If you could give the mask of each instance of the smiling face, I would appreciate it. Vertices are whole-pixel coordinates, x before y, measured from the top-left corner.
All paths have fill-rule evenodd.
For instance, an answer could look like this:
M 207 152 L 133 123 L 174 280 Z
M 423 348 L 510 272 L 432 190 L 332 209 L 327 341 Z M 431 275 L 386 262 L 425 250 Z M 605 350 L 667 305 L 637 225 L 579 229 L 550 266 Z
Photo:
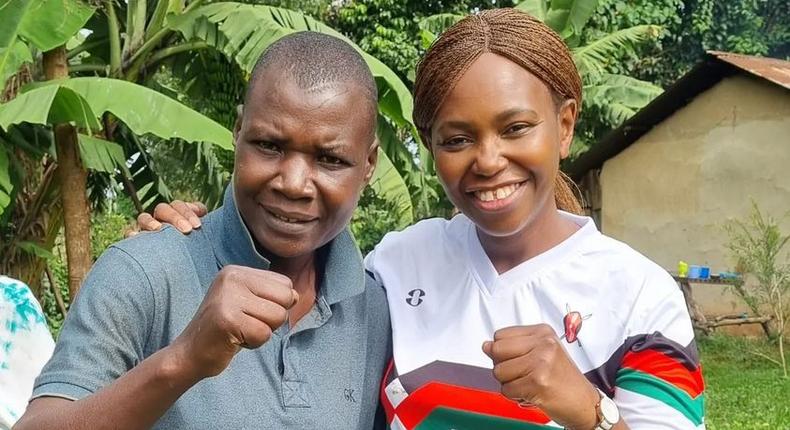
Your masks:
M 362 89 L 354 84 L 338 83 L 305 89 L 274 71 L 259 79 L 252 89 L 235 131 L 236 153 L 234 176 L 234 188 L 237 205 L 243 219 L 257 243 L 275 256 L 289 258 L 308 255 L 334 238 L 348 223 L 357 204 L 361 191 L 371 177 L 376 161 L 377 147 L 374 143 L 375 115 Z
M 475 60 L 443 102 L 431 127 L 429 137 L 438 175 L 450 200 L 477 225 L 479 232 L 496 237 L 511 236 L 522 232 L 538 219 L 555 214 L 554 186 L 560 159 L 567 156 L 572 138 L 576 112 L 576 101 L 565 101 L 558 107 L 548 87 L 540 80 L 520 66 L 497 54 L 485 53 Z

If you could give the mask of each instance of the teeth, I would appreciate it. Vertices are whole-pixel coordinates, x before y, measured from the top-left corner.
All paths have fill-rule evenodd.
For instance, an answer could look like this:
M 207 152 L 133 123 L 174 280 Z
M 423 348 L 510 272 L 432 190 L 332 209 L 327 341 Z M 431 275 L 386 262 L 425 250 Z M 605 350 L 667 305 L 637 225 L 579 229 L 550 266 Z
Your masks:
M 516 184 L 513 184 L 501 187 L 494 190 L 484 190 L 474 192 L 475 197 L 484 202 L 504 199 L 511 195 L 513 192 L 519 188 L 521 184 L 520 183 Z
M 281 220 L 291 223 L 299 222 L 299 220 L 295 219 L 293 219 L 278 215 L 279 214 L 273 214 L 275 217 Z

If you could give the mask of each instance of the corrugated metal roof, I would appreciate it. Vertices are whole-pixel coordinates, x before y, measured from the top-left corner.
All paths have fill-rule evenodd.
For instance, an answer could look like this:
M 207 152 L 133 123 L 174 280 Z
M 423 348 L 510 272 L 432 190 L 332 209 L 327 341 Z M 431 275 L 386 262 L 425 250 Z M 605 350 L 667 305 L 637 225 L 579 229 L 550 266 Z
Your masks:
M 778 59 L 715 51 L 707 52 L 720 60 L 726 62 L 746 71 L 789 89 L 790 89 L 790 61 L 786 61 Z
M 605 161 L 617 155 L 659 123 L 687 104 L 698 95 L 707 90 L 726 77 L 738 74 L 749 74 L 765 80 L 790 91 L 790 61 L 715 51 L 709 51 L 701 61 L 687 73 L 671 85 L 660 95 L 622 124 L 608 133 L 592 148 L 564 168 L 565 172 L 573 179 L 578 181 L 591 169 L 600 168 Z

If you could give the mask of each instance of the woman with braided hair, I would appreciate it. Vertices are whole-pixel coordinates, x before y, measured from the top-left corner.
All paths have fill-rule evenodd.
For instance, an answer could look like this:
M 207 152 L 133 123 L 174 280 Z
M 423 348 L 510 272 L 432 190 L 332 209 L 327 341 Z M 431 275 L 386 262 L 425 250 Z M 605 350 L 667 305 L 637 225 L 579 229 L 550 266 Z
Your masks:
M 496 9 L 469 16 L 445 31 L 424 55 L 416 74 L 414 120 L 422 139 L 434 157 L 437 173 L 447 194 L 461 213 L 450 220 L 429 219 L 387 236 L 365 259 L 366 267 L 386 288 L 392 325 L 393 358 L 382 383 L 381 398 L 390 428 L 495 429 L 704 429 L 703 384 L 691 323 L 680 290 L 665 271 L 627 246 L 599 233 L 591 219 L 584 216 L 567 180 L 558 169 L 560 160 L 568 156 L 581 103 L 581 80 L 566 46 L 552 30 L 526 13 L 512 9 Z M 171 223 L 188 221 L 169 207 L 159 217 Z M 157 224 L 141 218 L 144 229 Z
M 416 72 L 414 120 L 422 139 L 433 155 L 437 173 L 449 198 L 462 213 L 451 220 L 425 220 L 403 231 L 387 235 L 366 260 L 367 267 L 387 289 L 392 324 L 394 360 L 383 381 L 382 398 L 392 428 L 465 428 L 674 429 L 703 428 L 702 382 L 690 320 L 680 291 L 667 272 L 626 246 L 599 233 L 591 219 L 580 216 L 580 206 L 558 164 L 568 155 L 581 103 L 582 82 L 566 46 L 555 32 L 533 17 L 514 9 L 489 10 L 465 18 L 440 36 L 423 58 Z

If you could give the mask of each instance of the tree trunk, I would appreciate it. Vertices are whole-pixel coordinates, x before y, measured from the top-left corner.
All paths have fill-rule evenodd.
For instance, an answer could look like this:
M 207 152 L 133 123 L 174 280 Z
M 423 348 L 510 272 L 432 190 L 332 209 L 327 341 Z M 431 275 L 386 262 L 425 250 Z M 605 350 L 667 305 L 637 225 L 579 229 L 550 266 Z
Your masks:
M 72 301 L 76 296 L 77 292 L 91 265 L 90 218 L 90 211 L 87 196 L 87 170 L 82 166 L 76 131 L 70 124 L 56 124 L 54 128 L 54 133 L 58 163 L 57 174 L 61 189 L 61 195 L 64 219 L 66 250 L 69 280 L 69 291 Z M 44 53 L 43 60 L 45 75 L 47 79 L 59 79 L 68 77 L 68 66 L 65 47 L 60 47 Z

